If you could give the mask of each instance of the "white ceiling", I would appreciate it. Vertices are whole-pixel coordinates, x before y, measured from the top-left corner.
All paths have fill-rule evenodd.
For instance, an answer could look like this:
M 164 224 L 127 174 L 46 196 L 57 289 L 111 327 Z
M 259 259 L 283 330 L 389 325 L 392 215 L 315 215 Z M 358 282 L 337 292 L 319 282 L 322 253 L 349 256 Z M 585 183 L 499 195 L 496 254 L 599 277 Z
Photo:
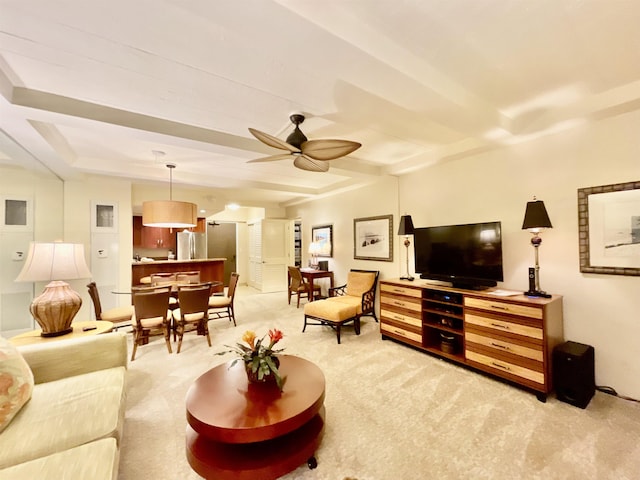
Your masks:
M 365 183 L 381 175 L 402 173 L 544 135 L 640 108 L 640 1 L 636 0 L 189 0 L 0 0 L 0 129 L 62 178 L 91 173 L 130 177 L 140 182 L 168 182 L 167 162 L 175 162 L 174 184 L 212 187 L 224 197 L 244 204 L 266 202 L 287 205 Z M 280 152 L 253 139 L 248 126 L 284 139 L 292 129 L 288 116 L 297 111 L 308 116 L 301 128 L 309 138 L 340 138 L 360 142 L 364 146 L 347 157 L 332 161 L 329 173 L 311 173 L 294 168 L 290 160 L 248 164 L 248 160 Z M 166 152 L 156 162 L 152 150 Z

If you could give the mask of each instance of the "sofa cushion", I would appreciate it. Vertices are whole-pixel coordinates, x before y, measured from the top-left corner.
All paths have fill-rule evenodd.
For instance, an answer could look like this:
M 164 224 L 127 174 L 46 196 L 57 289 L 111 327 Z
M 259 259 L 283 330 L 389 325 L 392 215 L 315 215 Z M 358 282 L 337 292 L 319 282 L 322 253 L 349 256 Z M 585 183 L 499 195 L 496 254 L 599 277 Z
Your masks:
M 371 289 L 375 280 L 375 273 L 371 272 L 359 272 L 349 271 L 348 276 L 346 290 L 347 295 L 362 297 L 362 295 Z
M 7 339 L 0 337 L 0 433 L 4 430 L 15 416 L 31 397 L 34 384 L 34 378 L 30 368 L 26 361 L 18 351 Z
M 119 454 L 116 440 L 112 438 L 106 438 L 50 455 L 33 460 L 0 470 L 0 480 L 32 479 L 45 480 L 54 480 L 67 479 L 116 480 L 118 475 Z
M 103 439 L 30 461 L 0 470 L 0 478 L 25 478 L 36 478 L 40 480 L 81 479 L 102 480 L 116 480 L 118 476 L 119 452 L 115 438 L 103 438 Z
M 119 441 L 124 421 L 125 391 L 125 375 L 126 371 L 124 367 L 112 368 L 38 384 L 34 387 L 31 400 L 27 403 L 0 436 L 0 468 L 3 468 L 78 446 L 102 438 L 113 437 Z

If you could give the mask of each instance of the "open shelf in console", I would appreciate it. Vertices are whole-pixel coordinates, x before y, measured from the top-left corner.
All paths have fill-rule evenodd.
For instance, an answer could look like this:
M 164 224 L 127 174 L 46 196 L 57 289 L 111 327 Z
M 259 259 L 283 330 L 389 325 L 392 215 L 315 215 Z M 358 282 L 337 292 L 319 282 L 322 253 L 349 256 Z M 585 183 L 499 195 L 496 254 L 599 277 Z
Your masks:
M 426 289 L 424 293 L 423 302 L 423 346 L 429 351 L 458 360 L 464 360 L 464 329 L 463 294 L 441 290 Z

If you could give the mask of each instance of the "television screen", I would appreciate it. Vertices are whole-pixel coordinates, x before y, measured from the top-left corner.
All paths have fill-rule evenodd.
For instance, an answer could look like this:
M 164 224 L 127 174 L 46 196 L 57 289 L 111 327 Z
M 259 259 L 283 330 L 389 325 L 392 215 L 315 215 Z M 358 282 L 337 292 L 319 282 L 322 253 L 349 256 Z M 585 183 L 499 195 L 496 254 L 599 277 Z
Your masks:
M 498 281 L 503 281 L 502 249 L 501 238 L 501 222 L 487 222 L 471 224 L 416 228 L 414 234 L 415 267 L 416 273 L 420 273 L 421 278 L 448 281 L 458 288 L 477 288 L 495 286 Z

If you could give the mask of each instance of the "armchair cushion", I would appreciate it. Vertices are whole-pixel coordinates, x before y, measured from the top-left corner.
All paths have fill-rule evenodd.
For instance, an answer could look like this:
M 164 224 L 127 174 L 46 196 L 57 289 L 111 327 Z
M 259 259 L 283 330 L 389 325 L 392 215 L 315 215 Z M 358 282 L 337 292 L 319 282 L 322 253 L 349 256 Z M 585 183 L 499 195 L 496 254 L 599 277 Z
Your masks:
M 346 287 L 346 295 L 361 297 L 364 294 L 371 289 L 376 279 L 376 272 L 367 272 L 349 271 Z
M 33 375 L 29 366 L 25 360 L 15 347 L 7 340 L 0 336 L 0 433 L 4 430 L 19 411 L 29 400 L 32 394 L 34 383 Z

